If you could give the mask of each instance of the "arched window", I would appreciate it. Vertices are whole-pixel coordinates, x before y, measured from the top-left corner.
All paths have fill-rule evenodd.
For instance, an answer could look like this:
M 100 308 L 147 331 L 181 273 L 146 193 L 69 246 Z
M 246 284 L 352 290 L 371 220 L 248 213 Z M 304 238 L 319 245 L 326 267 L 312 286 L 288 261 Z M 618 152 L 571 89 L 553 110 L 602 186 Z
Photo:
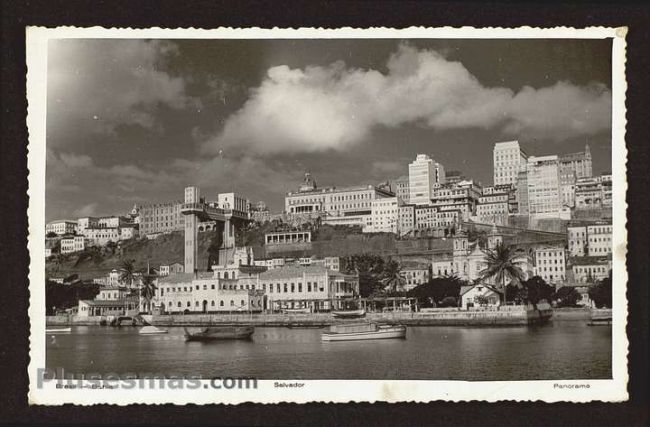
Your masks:
M 222 300 L 220 300 L 219 304 L 222 308 L 224 305 L 224 301 Z
M 211 302 L 211 306 L 215 307 L 213 306 L 215 306 L 215 302 L 213 299 Z
M 187 307 L 191 307 L 191 305 L 190 301 L 187 301 Z
M 195 301 L 195 306 L 198 307 L 199 305 L 199 301 Z
M 171 307 L 172 306 L 172 302 L 170 300 L 168 305 Z
M 241 300 L 241 306 L 244 306 L 245 305 L 245 301 L 243 300 Z
M 180 309 L 181 306 L 181 302 L 179 301 L 177 305 Z
M 224 272 L 224 279 L 228 279 L 229 277 L 229 276 L 228 272 Z
M 234 306 L 234 300 L 230 300 L 230 306 Z

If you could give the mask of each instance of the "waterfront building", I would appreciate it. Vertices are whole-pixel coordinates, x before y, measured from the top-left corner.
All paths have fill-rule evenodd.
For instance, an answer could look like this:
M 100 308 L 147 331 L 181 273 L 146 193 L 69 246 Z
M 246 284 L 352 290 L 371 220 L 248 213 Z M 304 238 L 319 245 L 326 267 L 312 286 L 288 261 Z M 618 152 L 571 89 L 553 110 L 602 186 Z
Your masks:
M 323 220 L 334 225 L 366 225 L 367 221 L 366 216 L 371 216 L 372 201 L 376 199 L 396 196 L 392 192 L 383 187 L 371 185 L 364 185 L 338 188 L 334 187 L 318 188 L 310 174 L 306 172 L 304 180 L 298 191 L 285 193 L 285 212 L 289 214 L 318 214 L 324 217 Z
M 509 184 L 513 185 L 516 184 L 519 172 L 526 170 L 528 155 L 521 149 L 518 141 L 496 142 L 493 151 L 493 181 L 494 185 Z
M 95 298 L 95 300 L 106 301 L 114 301 L 121 300 L 127 296 L 129 292 L 127 288 L 125 287 L 113 285 L 107 285 L 105 286 L 100 286 L 99 292 Z
M 563 247 L 538 247 L 534 249 L 534 261 L 535 263 L 534 274 L 544 279 L 547 283 L 555 285 L 557 287 L 566 281 L 566 271 L 567 253 Z
M 501 301 L 499 292 L 491 286 L 483 283 L 466 286 L 461 286 L 460 293 L 460 307 L 466 310 L 477 307 L 498 307 Z
M 139 305 L 138 296 L 133 297 L 127 297 L 120 299 L 100 300 L 102 299 L 88 300 L 79 300 L 77 315 L 82 318 L 92 316 L 119 316 L 125 314 L 137 314 L 139 311 Z
M 431 204 L 431 200 L 434 188 L 439 185 L 445 183 L 445 172 L 443 166 L 425 154 L 418 154 L 413 162 L 409 164 L 409 203 L 417 205 L 427 205 Z
M 178 262 L 174 262 L 174 263 L 164 265 L 160 265 L 159 270 L 159 276 L 168 276 L 174 274 L 178 274 L 184 272 L 184 266 L 183 264 Z
M 61 239 L 60 244 L 60 250 L 62 254 L 72 253 L 76 252 L 83 251 L 88 243 L 86 238 L 83 236 L 73 236 L 75 237 L 65 238 Z
M 607 277 L 612 269 L 612 264 L 611 255 L 607 256 L 587 256 L 570 258 L 569 261 L 573 275 L 573 279 L 575 283 L 594 283 Z
M 346 298 L 351 298 L 359 295 L 359 284 L 358 275 L 345 274 L 327 269 L 320 266 L 285 266 L 280 268 L 269 270 L 259 275 L 259 289 L 264 290 L 267 300 L 267 307 L 275 310 L 285 308 L 309 308 L 314 311 L 319 310 L 326 310 L 338 307 L 337 299 Z
M 155 297 L 152 302 L 155 309 L 163 313 L 199 313 L 222 312 L 238 312 L 261 311 L 263 307 L 263 297 L 262 293 L 250 288 L 244 289 L 237 279 L 218 277 L 216 271 L 211 273 L 205 272 L 175 274 L 159 278 Z M 232 269 L 239 271 L 239 265 Z
M 307 243 L 311 242 L 311 231 L 289 231 L 287 232 L 273 232 L 265 234 L 265 244 L 268 245 L 296 244 L 297 243 Z
M 77 228 L 77 222 L 70 220 L 56 220 L 58 221 L 53 221 L 46 224 L 46 228 L 45 230 L 46 234 L 50 233 L 54 233 L 58 235 L 74 234 Z
M 184 226 L 184 218 L 181 212 L 181 207 L 182 203 L 178 201 L 161 203 L 140 206 L 139 212 L 140 220 L 140 233 L 144 236 L 157 233 L 166 233 L 183 230 Z

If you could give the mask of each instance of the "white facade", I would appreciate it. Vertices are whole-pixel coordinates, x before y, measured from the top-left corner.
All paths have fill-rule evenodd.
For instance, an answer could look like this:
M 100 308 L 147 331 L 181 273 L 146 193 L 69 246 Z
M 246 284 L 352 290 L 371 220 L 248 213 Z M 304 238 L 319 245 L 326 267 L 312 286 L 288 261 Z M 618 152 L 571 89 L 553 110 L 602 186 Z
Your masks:
M 217 195 L 217 202 L 220 208 L 225 209 L 230 209 L 242 212 L 248 213 L 250 210 L 250 201 L 243 196 L 237 193 L 231 192 L 229 193 L 222 193 Z
M 569 256 L 573 257 L 592 256 L 605 256 L 612 253 L 612 223 L 604 221 L 600 221 L 589 224 L 571 225 L 567 226 L 567 238 L 568 242 Z
M 478 284 L 478 285 L 467 287 L 461 287 L 461 307 L 466 310 L 483 306 L 488 307 L 498 307 L 500 304 L 500 297 L 498 293 L 490 287 L 483 284 Z M 483 304 L 481 300 L 485 301 Z
M 439 163 L 432 159 L 427 154 L 418 154 L 415 160 L 409 164 L 409 203 L 417 205 L 427 205 L 431 204 L 431 200 L 435 186 L 445 182 L 445 176 L 444 167 Z
M 518 141 L 509 141 L 496 143 L 493 150 L 493 164 L 494 174 L 493 179 L 494 185 L 512 184 L 516 183 L 519 171 L 526 170 L 527 155 L 521 149 Z
M 374 232 L 397 233 L 398 231 L 400 198 L 396 197 L 388 197 L 374 200 L 371 205 L 371 220 L 372 226 L 364 228 L 364 232 Z
M 61 220 L 57 221 L 53 221 L 46 224 L 46 228 L 45 230 L 46 234 L 52 232 L 58 235 L 74 234 L 77 228 L 77 222 L 69 220 Z
M 86 243 L 86 239 L 82 236 L 76 236 L 74 237 L 61 239 L 60 244 L 61 253 L 64 254 L 82 251 L 85 249 Z
M 168 232 L 183 230 L 184 226 L 184 218 L 181 212 L 181 202 L 168 202 L 141 206 L 139 209 L 139 228 L 141 235 L 146 236 L 157 233 L 170 233 Z
M 99 218 L 91 217 L 82 217 L 84 218 L 79 218 L 77 221 L 77 233 L 83 235 L 86 228 L 97 228 L 99 225 Z
M 415 268 L 412 267 L 408 268 L 402 268 L 402 275 L 405 280 L 405 288 L 407 291 L 413 289 L 419 285 L 427 283 L 429 280 L 429 271 L 427 267 L 423 267 Z
M 608 277 L 609 273 L 612 268 L 612 261 L 607 257 L 583 257 L 572 259 L 572 270 L 575 283 L 594 283 L 607 277 Z
M 566 270 L 567 254 L 564 248 L 560 247 L 542 247 L 540 248 L 535 248 L 535 263 L 534 274 L 544 279 L 547 283 L 556 285 L 564 283 L 566 279 Z
M 405 205 L 399 206 L 398 213 L 398 231 L 399 235 L 403 235 L 407 234 L 415 229 L 416 225 L 415 218 L 415 205 Z
M 562 206 L 561 200 L 559 168 L 558 157 L 555 155 L 538 157 L 532 156 L 528 159 L 527 167 L 528 213 L 532 215 L 539 214 L 556 214 L 559 216 Z
M 580 209 L 612 207 L 612 182 L 610 173 L 599 176 L 590 178 L 584 178 L 578 179 L 575 185 L 575 208 Z
M 612 254 L 612 225 L 607 223 L 598 223 L 596 224 L 587 225 L 587 238 L 588 256 L 602 256 Z

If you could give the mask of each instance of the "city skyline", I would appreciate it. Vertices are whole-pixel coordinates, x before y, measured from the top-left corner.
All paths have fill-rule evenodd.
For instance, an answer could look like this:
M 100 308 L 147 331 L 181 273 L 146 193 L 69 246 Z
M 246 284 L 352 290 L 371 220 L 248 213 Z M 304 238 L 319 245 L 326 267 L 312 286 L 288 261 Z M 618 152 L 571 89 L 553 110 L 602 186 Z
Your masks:
M 583 150 L 587 142 L 593 155 L 594 175 L 611 169 L 611 84 L 610 41 L 604 40 L 353 40 L 229 40 L 161 41 L 67 40 L 51 42 L 48 78 L 47 187 L 46 220 L 122 213 L 139 204 L 179 200 L 186 185 L 199 185 L 207 197 L 234 189 L 254 201 L 264 200 L 272 211 L 281 211 L 285 192 L 297 189 L 307 169 L 321 186 L 375 183 L 408 174 L 408 165 L 420 153 L 429 154 L 449 170 L 458 170 L 488 186 L 492 183 L 492 149 L 496 141 L 518 140 L 529 155 L 564 154 Z M 98 56 L 93 52 L 99 47 L 110 54 Z M 430 83 L 438 77 L 442 83 Z

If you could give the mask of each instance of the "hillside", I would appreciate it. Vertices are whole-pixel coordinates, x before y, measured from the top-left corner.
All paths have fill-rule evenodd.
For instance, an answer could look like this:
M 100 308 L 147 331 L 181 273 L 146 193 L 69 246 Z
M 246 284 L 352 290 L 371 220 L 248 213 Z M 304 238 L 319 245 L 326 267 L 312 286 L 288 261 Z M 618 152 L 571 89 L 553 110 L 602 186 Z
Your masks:
M 123 259 L 135 259 L 136 269 L 145 269 L 148 262 L 152 268 L 174 262 L 183 263 L 184 253 L 184 237 L 181 231 L 159 236 L 153 240 L 141 239 L 122 242 L 120 246 L 113 250 L 109 247 L 97 248 L 89 248 L 82 252 L 72 254 L 62 255 L 46 262 L 46 276 L 51 277 L 63 277 L 75 273 L 79 274 L 81 279 L 90 279 L 103 276 L 115 268 L 120 268 Z M 199 255 L 198 266 L 200 270 L 207 270 L 208 262 L 211 253 L 215 253 L 214 248 L 218 247 L 220 238 L 215 232 L 199 233 Z

